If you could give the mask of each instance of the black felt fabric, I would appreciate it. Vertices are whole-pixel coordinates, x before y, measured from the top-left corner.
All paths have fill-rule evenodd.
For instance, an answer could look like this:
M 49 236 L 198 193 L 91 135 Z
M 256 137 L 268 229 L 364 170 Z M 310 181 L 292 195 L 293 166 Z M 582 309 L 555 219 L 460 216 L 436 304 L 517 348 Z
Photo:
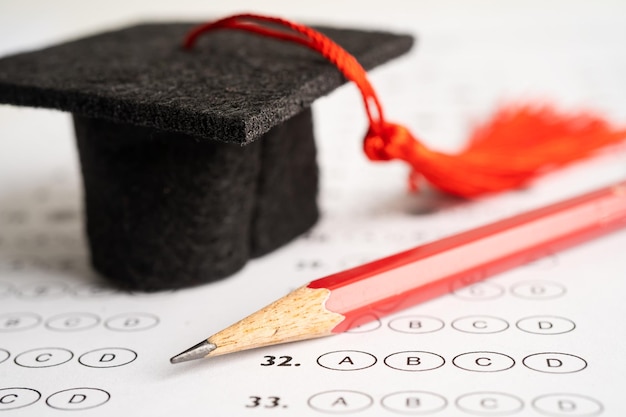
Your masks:
M 17 55 L 0 60 L 0 103 L 57 108 L 86 116 L 189 134 L 200 138 L 239 143 L 248 143 L 282 122 L 299 113 L 316 99 L 342 84 L 345 80 L 334 67 L 317 54 L 301 46 L 234 31 L 221 31 L 205 34 L 191 51 L 184 51 L 180 46 L 185 33 L 194 25 L 186 24 L 145 24 L 126 29 L 98 35 L 39 51 Z M 405 53 L 412 46 L 412 38 L 388 33 L 319 28 L 354 55 L 367 69 Z
M 257 194 L 251 229 L 251 255 L 255 257 L 268 253 L 304 232 L 316 222 L 319 216 L 316 200 L 318 188 L 318 171 L 316 161 L 316 149 L 314 139 L 312 113 L 310 108 L 273 129 L 263 137 L 261 149 L 261 166 L 257 186 Z
M 92 263 L 103 274 L 125 289 L 150 291 L 188 286 L 221 278 L 241 268 L 250 256 L 249 239 L 251 214 L 254 208 L 255 187 L 260 165 L 260 142 L 244 148 L 217 142 L 197 142 L 186 135 L 93 119 L 74 117 L 84 181 L 87 227 Z
M 222 278 L 241 268 L 251 256 L 261 255 L 281 245 L 310 228 L 318 218 L 316 201 L 317 171 L 311 123 L 311 111 L 307 110 L 267 133 L 262 140 L 244 147 L 220 142 L 200 142 L 187 135 L 75 116 L 75 125 L 84 179 L 87 226 L 92 262 L 96 268 L 122 288 L 149 291 L 190 286 Z M 292 137 L 291 132 L 301 132 L 298 137 Z

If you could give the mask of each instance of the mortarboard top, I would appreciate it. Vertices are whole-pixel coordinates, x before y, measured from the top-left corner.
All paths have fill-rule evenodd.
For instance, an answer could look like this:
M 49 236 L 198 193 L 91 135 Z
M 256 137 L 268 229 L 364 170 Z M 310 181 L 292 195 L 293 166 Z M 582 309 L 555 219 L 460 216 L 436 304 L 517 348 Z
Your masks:
M 73 112 L 85 188 L 87 227 L 93 265 L 106 276 L 128 289 L 155 290 L 193 285 L 221 278 L 241 268 L 249 258 L 267 253 L 307 230 L 317 219 L 317 171 L 310 104 L 346 81 L 327 60 L 300 46 L 239 32 L 221 31 L 204 35 L 190 52 L 179 46 L 193 24 L 144 24 L 83 39 L 41 50 L 0 59 L 0 103 L 53 108 Z M 354 55 L 367 70 L 411 49 L 412 37 L 380 32 L 317 28 Z

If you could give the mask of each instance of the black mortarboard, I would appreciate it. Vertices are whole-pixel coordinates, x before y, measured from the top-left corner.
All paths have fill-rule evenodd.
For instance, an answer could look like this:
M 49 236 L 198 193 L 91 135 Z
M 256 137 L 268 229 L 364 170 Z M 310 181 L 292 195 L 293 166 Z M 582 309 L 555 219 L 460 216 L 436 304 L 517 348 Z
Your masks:
M 317 219 L 317 170 L 310 103 L 345 82 L 340 73 L 320 56 L 300 46 L 238 32 L 224 31 L 204 35 L 191 52 L 181 48 L 181 42 L 192 24 L 144 24 L 0 60 L 0 103 L 56 108 L 73 113 L 85 188 L 87 230 L 94 267 L 124 288 L 152 291 L 193 285 L 219 279 L 241 268 L 249 258 L 265 254 L 307 230 Z M 413 38 L 389 33 L 317 28 L 353 54 L 367 69 L 409 51 Z

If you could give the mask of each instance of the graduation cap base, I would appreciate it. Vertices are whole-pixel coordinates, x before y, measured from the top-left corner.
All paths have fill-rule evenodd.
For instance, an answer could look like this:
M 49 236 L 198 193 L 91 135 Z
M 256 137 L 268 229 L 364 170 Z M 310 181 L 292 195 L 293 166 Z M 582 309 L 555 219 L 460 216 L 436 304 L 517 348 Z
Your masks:
M 262 255 L 282 245 L 310 228 L 318 218 L 316 199 L 318 179 L 311 110 L 307 109 L 265 134 L 262 139 L 245 146 L 213 141 L 200 141 L 188 135 L 76 116 L 74 120 L 84 181 L 87 225 L 92 261 L 95 268 L 125 289 L 151 291 L 195 285 L 222 278 L 242 268 L 249 258 Z

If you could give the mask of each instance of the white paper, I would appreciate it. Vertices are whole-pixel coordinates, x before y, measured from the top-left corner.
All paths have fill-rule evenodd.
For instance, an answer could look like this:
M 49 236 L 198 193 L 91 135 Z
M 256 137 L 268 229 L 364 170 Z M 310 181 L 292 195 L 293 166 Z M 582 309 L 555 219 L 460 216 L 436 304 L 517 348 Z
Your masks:
M 171 365 L 169 358 L 312 279 L 460 231 L 626 178 L 625 152 L 607 154 L 551 175 L 527 189 L 469 203 L 427 192 L 412 196 L 405 191 L 406 168 L 400 164 L 371 164 L 361 155 L 360 136 L 366 125 L 360 101 L 353 87 L 346 87 L 317 102 L 314 108 L 320 154 L 322 219 L 309 233 L 273 253 L 248 263 L 242 271 L 220 282 L 189 289 L 152 294 L 124 294 L 105 288 L 90 267 L 82 223 L 81 186 L 70 118 L 57 112 L 0 106 L 0 409 L 8 416 L 72 414 L 68 410 L 82 410 L 80 415 L 220 416 L 425 415 L 463 416 L 468 415 L 623 415 L 626 410 L 622 390 L 626 383 L 625 339 L 626 235 L 623 231 L 546 258 L 446 296 L 333 337 L 254 350 L 207 360 Z M 374 72 L 372 78 L 391 119 L 405 123 L 432 146 L 455 150 L 462 142 L 467 128 L 490 112 L 497 102 L 515 97 L 546 98 L 563 106 L 593 107 L 620 121 L 626 114 L 626 57 L 623 53 L 624 28 L 605 3 L 590 12 L 582 2 L 548 10 L 548 18 L 519 2 L 513 12 L 499 9 L 494 5 L 450 22 L 453 13 L 435 9 L 424 32 L 407 17 L 398 24 L 390 16 L 382 21 L 422 36 L 414 53 Z M 362 21 L 382 27 L 373 8 Z M 577 18 L 549 21 L 567 11 Z M 429 10 L 415 6 L 415 13 Z

